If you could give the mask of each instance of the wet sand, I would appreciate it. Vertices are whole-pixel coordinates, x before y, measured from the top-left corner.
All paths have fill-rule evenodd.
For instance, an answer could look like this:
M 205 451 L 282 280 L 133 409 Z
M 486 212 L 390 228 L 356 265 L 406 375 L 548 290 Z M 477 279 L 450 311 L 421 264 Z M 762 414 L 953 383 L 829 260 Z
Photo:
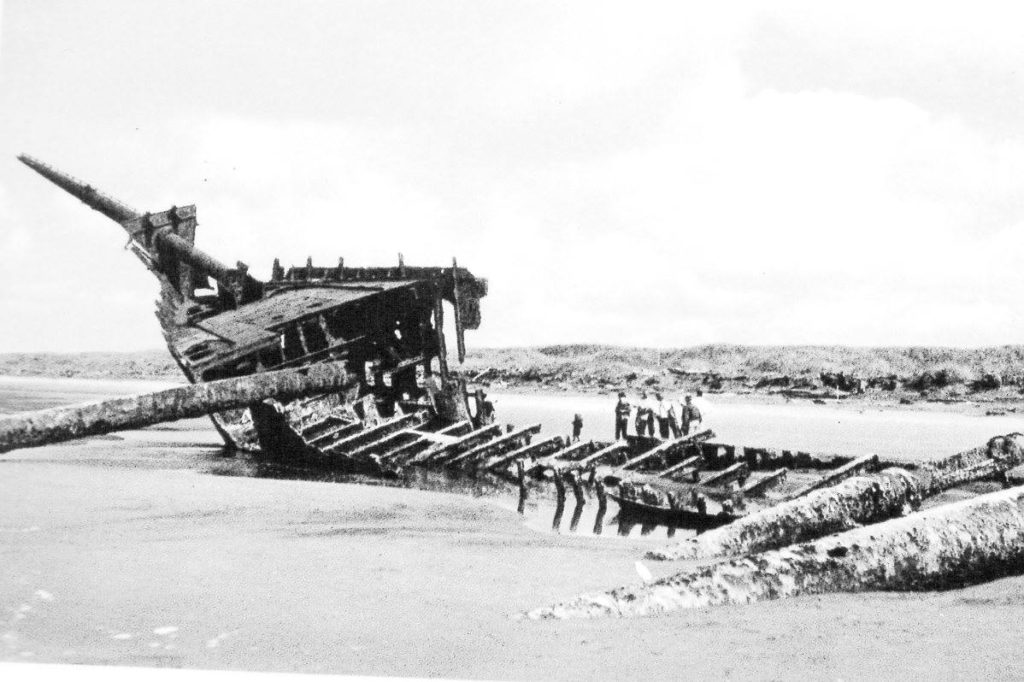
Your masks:
M 563 536 L 534 528 L 509 509 L 486 499 L 429 491 L 361 485 L 211 475 L 219 457 L 217 436 L 204 420 L 0 456 L 0 656 L 1 660 L 483 679 L 677 679 L 684 677 L 803 678 L 929 678 L 1022 677 L 1017 626 L 1024 614 L 1024 578 L 1013 578 L 948 593 L 836 595 L 698 611 L 651 619 L 578 622 L 518 622 L 511 614 L 587 591 L 638 581 L 634 561 L 665 539 Z M 644 562 L 656 577 L 679 570 L 689 564 Z

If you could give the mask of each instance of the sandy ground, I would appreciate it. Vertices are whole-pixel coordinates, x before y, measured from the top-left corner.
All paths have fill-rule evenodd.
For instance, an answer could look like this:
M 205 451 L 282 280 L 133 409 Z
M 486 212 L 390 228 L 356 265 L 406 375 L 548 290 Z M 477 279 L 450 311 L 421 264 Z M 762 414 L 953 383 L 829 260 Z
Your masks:
M 638 581 L 634 562 L 665 539 L 573 536 L 551 533 L 488 499 L 411 489 L 211 475 L 219 457 L 216 434 L 201 420 L 66 445 L 12 453 L 0 460 L 0 660 L 95 664 L 485 679 L 843 678 L 979 679 L 1024 677 L 1017 627 L 1024 615 L 1024 578 L 1014 578 L 949 593 L 835 595 L 698 611 L 651 619 L 521 623 L 512 614 L 577 594 Z M 679 570 L 688 564 L 644 562 L 656 577 Z
M 765 678 L 874 678 L 895 676 L 944 679 L 1024 676 L 1016 630 L 1024 611 L 1024 579 L 1011 579 L 952 593 L 840 595 L 701 611 L 654 619 L 580 622 L 516 622 L 510 614 L 584 591 L 636 581 L 634 562 L 652 541 L 641 539 L 571 537 L 530 530 L 516 514 L 482 500 L 425 491 L 340 484 L 212 476 L 185 465 L 144 456 L 102 457 L 118 441 L 92 441 L 86 444 L 42 449 L 1 461 L 3 494 L 0 498 L 0 601 L 0 655 L 4 660 L 489 679 L 677 679 L 681 676 Z M 657 576 L 682 565 L 646 563 Z
M 705 393 L 706 398 L 718 404 L 756 404 L 760 405 L 825 404 L 834 408 L 855 411 L 871 410 L 929 412 L 970 415 L 1003 414 L 1024 413 L 1024 398 L 1015 390 L 1008 389 L 998 392 L 982 392 L 953 398 L 943 397 L 937 394 L 927 398 L 915 392 L 901 390 L 893 392 L 871 390 L 862 395 L 849 394 L 839 398 L 829 397 L 816 403 L 810 398 L 788 396 L 776 389 L 744 389 L 740 391 L 729 390 Z M 507 383 L 489 387 L 492 392 L 522 395 L 552 395 L 574 397 L 587 397 L 600 396 L 611 402 L 615 401 L 617 392 L 608 390 L 584 390 L 546 385 L 529 386 Z M 694 387 L 669 387 L 664 392 L 671 396 L 695 394 Z M 626 393 L 632 400 L 637 400 L 641 389 L 632 389 Z M 655 390 L 647 391 L 653 395 Z

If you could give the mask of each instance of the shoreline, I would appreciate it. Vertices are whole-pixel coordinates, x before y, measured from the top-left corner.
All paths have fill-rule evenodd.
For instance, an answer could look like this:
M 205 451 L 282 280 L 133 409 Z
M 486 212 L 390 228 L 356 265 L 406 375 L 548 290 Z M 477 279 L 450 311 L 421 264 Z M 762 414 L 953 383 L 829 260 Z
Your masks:
M 728 404 L 772 405 L 817 404 L 831 408 L 862 412 L 866 410 L 931 412 L 964 414 L 980 416 L 1005 416 L 1024 412 L 1024 397 L 961 398 L 957 399 L 925 397 L 909 398 L 902 393 L 872 393 L 844 395 L 838 398 L 813 398 L 787 395 L 777 390 L 744 389 L 737 391 L 704 391 L 705 398 L 715 403 Z M 16 374 L 0 373 L 0 380 L 10 382 L 41 382 L 93 384 L 134 385 L 141 391 L 169 388 L 183 383 L 184 377 L 163 375 L 145 376 L 81 375 L 72 376 L 41 373 L 28 373 Z M 604 397 L 613 403 L 618 392 L 606 389 L 581 387 L 563 387 L 540 384 L 528 385 L 521 383 L 492 383 L 468 384 L 498 394 L 525 396 L 547 396 L 591 398 Z M 695 388 L 677 387 L 666 391 L 667 395 L 676 397 L 686 393 L 695 394 Z M 628 389 L 626 394 L 636 399 L 640 394 L 640 389 Z M 647 392 L 652 395 L 657 391 L 648 387 Z
M 1024 396 L 1018 398 L 997 396 L 982 399 L 968 398 L 957 399 L 926 397 L 911 398 L 901 393 L 893 394 L 868 393 L 861 395 L 850 395 L 839 398 L 814 399 L 805 397 L 788 396 L 781 392 L 756 389 L 749 389 L 740 391 L 704 391 L 704 397 L 712 403 L 770 405 L 816 404 L 834 408 L 862 412 L 866 410 L 931 412 L 963 414 L 971 414 L 979 416 L 1005 416 L 1024 412 Z M 487 391 L 504 394 L 595 398 L 600 397 L 607 398 L 610 405 L 616 401 L 617 391 L 605 389 L 578 387 L 563 388 L 549 385 L 497 384 L 479 384 Z M 678 387 L 665 391 L 669 397 L 677 397 L 681 394 L 695 394 L 695 388 Z M 627 389 L 627 396 L 636 399 L 640 394 L 640 389 Z M 647 388 L 648 394 L 653 395 L 656 390 Z
M 453 375 L 489 392 L 525 395 L 602 396 L 613 402 L 618 391 L 624 389 L 631 398 L 638 399 L 641 391 L 663 394 L 674 399 L 702 390 L 711 402 L 770 405 L 819 404 L 846 410 L 920 411 L 997 416 L 1024 413 L 1024 345 L 969 349 L 933 348 L 854 348 L 838 346 L 735 346 L 720 344 L 654 352 L 650 349 L 592 345 L 567 345 L 531 348 L 472 348 L 462 366 L 452 362 Z M 145 384 L 180 384 L 186 381 L 166 349 L 144 351 L 59 353 L 0 353 L 0 376 L 9 378 L 135 382 L 145 390 Z

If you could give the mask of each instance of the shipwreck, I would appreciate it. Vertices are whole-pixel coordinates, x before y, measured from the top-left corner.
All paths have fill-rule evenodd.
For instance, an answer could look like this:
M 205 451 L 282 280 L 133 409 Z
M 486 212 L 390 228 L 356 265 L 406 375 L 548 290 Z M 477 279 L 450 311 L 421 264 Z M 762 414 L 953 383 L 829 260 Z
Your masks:
M 360 465 L 357 450 L 372 440 L 415 426 L 430 431 L 463 430 L 480 421 L 470 409 L 463 383 L 450 377 L 444 326 L 444 302 L 452 306 L 459 362 L 465 358 L 465 330 L 480 327 L 480 300 L 487 294 L 487 283 L 453 261 L 451 267 L 413 267 L 400 260 L 395 267 L 349 267 L 341 260 L 329 267 L 307 264 L 285 268 L 275 259 L 269 281 L 257 280 L 242 261 L 231 267 L 196 247 L 197 210 L 193 205 L 171 207 L 165 211 L 141 213 L 92 186 L 24 154 L 19 159 L 48 180 L 121 226 L 128 238 L 127 246 L 157 279 L 160 290 L 156 313 L 169 351 L 190 383 L 201 384 L 328 365 L 335 367 L 333 379 L 327 385 L 298 378 L 296 389 L 269 386 L 263 394 L 250 396 L 239 406 L 239 394 L 250 382 L 237 382 L 217 395 L 209 395 L 198 413 L 208 412 L 228 448 L 275 457 L 331 457 L 335 466 Z M 161 420 L 151 405 L 125 403 L 118 408 L 126 425 Z M 93 420 L 111 424 L 111 417 Z
M 874 455 L 847 457 L 718 443 L 710 429 L 671 439 L 635 436 L 610 443 L 540 435 L 541 425 L 500 425 L 482 390 L 474 390 L 448 366 L 444 306 L 451 305 L 459 363 L 465 359 L 465 331 L 479 328 L 487 283 L 453 261 L 446 267 L 385 267 L 315 266 L 312 262 L 287 268 L 274 261 L 269 281 L 255 278 L 243 262 L 230 267 L 196 247 L 196 208 L 191 205 L 145 214 L 40 161 L 21 155 L 20 161 L 125 229 L 129 247 L 159 282 L 157 315 L 170 352 L 189 384 L 137 396 L 0 417 L 0 452 L 209 414 L 228 451 L 244 451 L 275 462 L 313 462 L 336 470 L 396 476 L 411 467 L 499 479 L 519 487 L 521 512 L 532 489 L 557 499 L 553 528 L 559 529 L 569 489 L 576 500 L 569 531 L 576 531 L 583 507 L 596 497 L 595 533 L 600 533 L 609 498 L 616 502 L 620 533 L 635 523 L 697 530 L 697 535 L 647 554 L 649 559 L 714 562 L 650 585 L 629 586 L 529 612 L 532 618 L 636 615 L 834 590 L 942 588 L 1016 572 L 1024 549 L 1021 490 L 978 497 L 958 505 L 935 504 L 943 492 L 954 488 L 970 498 L 985 490 L 964 485 L 1010 486 L 1024 477 L 1024 435 L 1008 433 L 970 451 L 922 462 L 887 462 Z
M 595 534 L 601 532 L 609 499 L 616 501 L 620 534 L 637 524 L 694 529 L 697 534 L 647 554 L 647 559 L 709 561 L 659 581 L 588 594 L 519 615 L 530 618 L 631 616 L 832 591 L 942 589 L 1018 573 L 1024 550 L 1024 498 L 1020 488 L 992 493 L 992 486 L 1010 487 L 1024 480 L 1024 435 L 1011 433 L 966 452 L 922 462 L 887 462 L 874 455 L 848 457 L 718 443 L 710 429 L 671 439 L 635 436 L 609 443 L 539 435 L 542 425 L 500 425 L 482 390 L 474 390 L 449 367 L 444 327 L 446 303 L 452 307 L 459 363 L 465 359 L 465 330 L 479 328 L 487 283 L 453 261 L 450 267 L 384 267 L 315 266 L 311 261 L 285 269 L 275 259 L 269 281 L 256 279 L 243 262 L 231 268 L 196 247 L 196 207 L 174 207 L 158 213 L 140 213 L 82 182 L 28 156 L 19 160 L 125 229 L 129 247 L 160 283 L 157 314 L 168 348 L 189 383 L 155 393 L 0 417 L 0 452 L 209 414 L 229 451 L 244 451 L 277 462 L 313 462 L 346 472 L 398 475 L 412 466 L 518 483 L 521 513 L 531 490 L 541 490 L 557 499 L 553 528 L 559 529 L 569 489 L 576 500 L 569 531 L 576 531 L 583 507 L 596 497 Z M 942 494 L 954 488 L 963 502 L 943 505 Z

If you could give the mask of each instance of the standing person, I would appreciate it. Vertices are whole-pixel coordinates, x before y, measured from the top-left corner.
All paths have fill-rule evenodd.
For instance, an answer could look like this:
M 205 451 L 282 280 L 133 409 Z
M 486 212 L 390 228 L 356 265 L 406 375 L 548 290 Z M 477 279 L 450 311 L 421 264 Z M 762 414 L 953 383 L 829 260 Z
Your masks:
M 658 433 L 661 439 L 667 439 L 670 433 L 669 418 L 669 405 L 664 399 L 662 393 L 656 393 L 656 402 L 655 414 L 658 425 Z
M 572 423 L 572 442 L 575 443 L 580 441 L 580 437 L 583 426 L 583 421 L 582 417 L 578 412 L 574 416 Z
M 628 420 L 631 410 L 631 404 L 626 400 L 626 393 L 621 391 L 618 395 L 618 401 L 615 407 L 615 440 L 625 439 L 627 430 Z
M 491 424 L 496 421 L 496 417 L 495 408 L 493 402 L 487 398 L 487 394 L 480 390 L 478 401 L 478 418 L 479 426 L 483 426 Z
M 702 425 L 702 416 L 700 410 L 693 404 L 691 395 L 685 396 L 685 404 L 683 408 L 682 419 L 682 432 L 684 436 L 689 434 L 691 429 L 691 425 L 695 422 Z
M 682 434 L 680 425 L 681 409 L 681 402 L 674 400 L 670 400 L 668 403 L 668 421 L 673 437 L 677 439 L 681 437 Z
M 696 396 L 693 398 L 692 403 L 698 410 L 702 418 L 706 416 L 713 418 L 714 414 L 710 404 L 701 389 L 696 389 Z
M 646 430 L 646 435 L 650 437 L 655 437 L 654 424 L 656 408 L 656 404 L 645 391 L 642 395 L 641 408 L 643 411 L 642 427 Z M 645 435 L 639 427 L 638 429 L 638 435 Z
M 644 435 L 646 428 L 646 410 L 647 396 L 646 392 L 642 391 L 637 406 L 635 417 L 635 423 L 636 435 L 641 437 Z

